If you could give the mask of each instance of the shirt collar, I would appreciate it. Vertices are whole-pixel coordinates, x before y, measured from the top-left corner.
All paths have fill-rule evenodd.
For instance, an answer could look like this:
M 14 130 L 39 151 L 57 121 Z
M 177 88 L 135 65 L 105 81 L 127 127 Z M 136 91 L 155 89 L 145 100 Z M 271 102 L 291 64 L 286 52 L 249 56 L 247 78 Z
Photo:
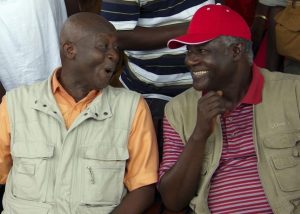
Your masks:
M 259 104 L 262 100 L 262 93 L 264 82 L 264 78 L 262 74 L 260 72 L 260 68 L 254 64 L 253 63 L 252 70 L 252 79 L 247 92 L 245 96 L 243 98 L 241 102 L 241 103 L 248 104 Z
M 55 94 L 55 93 L 59 88 L 63 88 L 59 82 L 58 79 L 58 75 L 60 75 L 61 69 L 61 67 L 60 67 L 56 69 L 55 70 L 52 75 L 52 93 Z

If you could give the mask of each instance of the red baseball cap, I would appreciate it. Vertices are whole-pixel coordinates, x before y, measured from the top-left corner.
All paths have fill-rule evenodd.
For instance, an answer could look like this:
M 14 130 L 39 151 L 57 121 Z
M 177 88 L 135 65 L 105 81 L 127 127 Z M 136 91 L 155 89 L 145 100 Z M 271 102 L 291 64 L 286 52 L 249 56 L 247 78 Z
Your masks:
M 243 18 L 239 14 L 228 7 L 223 5 L 218 5 L 211 4 L 202 7 L 196 11 L 190 23 L 186 34 L 170 40 L 168 42 L 168 47 L 172 49 L 178 48 L 184 45 L 195 45 L 203 43 L 208 42 L 220 36 L 226 36 L 239 37 L 251 41 L 251 35 L 250 30 L 247 24 Z

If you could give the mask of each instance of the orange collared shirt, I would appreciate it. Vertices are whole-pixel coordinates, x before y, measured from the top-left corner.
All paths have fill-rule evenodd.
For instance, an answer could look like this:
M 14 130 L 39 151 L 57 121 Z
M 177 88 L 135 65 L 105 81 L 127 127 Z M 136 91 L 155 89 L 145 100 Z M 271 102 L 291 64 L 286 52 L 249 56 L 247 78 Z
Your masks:
M 127 163 L 126 173 L 124 178 L 124 182 L 129 191 L 135 190 L 140 187 L 155 183 L 157 182 L 158 160 L 158 153 L 155 133 L 150 112 L 145 100 L 141 97 L 137 108 L 130 133 L 128 147 L 130 157 Z M 101 92 L 92 91 L 84 98 L 78 102 L 77 102 L 66 92 L 57 79 L 58 69 L 52 77 L 52 91 L 64 119 L 66 127 L 69 128 L 76 118 Z M 12 165 L 12 159 L 10 153 L 10 125 L 7 107 L 6 99 L 4 96 L 0 108 L 0 183 L 5 184 L 7 177 Z

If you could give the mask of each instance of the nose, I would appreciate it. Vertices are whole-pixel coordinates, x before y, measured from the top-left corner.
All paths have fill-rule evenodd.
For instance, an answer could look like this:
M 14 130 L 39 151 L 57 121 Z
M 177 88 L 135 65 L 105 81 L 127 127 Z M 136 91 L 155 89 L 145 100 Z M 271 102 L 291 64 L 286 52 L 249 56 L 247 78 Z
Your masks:
M 185 59 L 185 63 L 187 67 L 191 67 L 200 63 L 201 59 L 201 57 L 200 57 L 195 54 L 191 53 L 187 53 Z

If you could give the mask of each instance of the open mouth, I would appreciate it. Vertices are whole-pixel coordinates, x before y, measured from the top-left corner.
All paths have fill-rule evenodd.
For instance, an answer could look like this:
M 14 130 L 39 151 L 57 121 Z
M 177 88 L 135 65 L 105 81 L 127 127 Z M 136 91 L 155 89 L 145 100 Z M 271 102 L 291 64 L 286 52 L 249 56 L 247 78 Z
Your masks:
M 111 68 L 105 68 L 105 72 L 108 73 L 112 73 L 113 71 L 113 69 Z

